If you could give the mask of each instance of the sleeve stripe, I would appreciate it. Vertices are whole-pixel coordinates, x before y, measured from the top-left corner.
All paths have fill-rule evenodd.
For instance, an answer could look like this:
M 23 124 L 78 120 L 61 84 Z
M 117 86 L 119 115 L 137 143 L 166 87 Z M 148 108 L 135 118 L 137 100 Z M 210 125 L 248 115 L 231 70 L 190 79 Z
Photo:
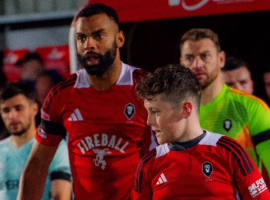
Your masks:
M 263 132 L 262 132 L 252 137 L 252 139 L 254 146 L 255 146 L 261 143 L 262 142 L 263 142 L 270 139 L 270 130 L 268 130 Z
M 57 123 L 48 121 L 43 119 L 41 119 L 41 124 L 40 126 L 43 131 L 48 134 L 56 135 L 60 135 L 64 137 L 66 134 L 66 130 L 62 125 L 62 124 Z
M 141 193 L 142 188 L 142 184 L 140 183 L 142 183 L 143 175 L 143 167 L 152 157 L 156 156 L 156 149 L 153 149 L 153 150 L 149 152 L 150 153 L 146 155 L 140 162 L 137 169 L 134 182 L 133 187 L 133 188 L 136 192 Z
M 51 89 L 48 94 L 46 100 L 50 100 L 49 101 L 45 101 L 43 107 L 44 107 L 46 111 L 51 102 L 52 97 L 56 95 L 59 91 L 60 90 L 69 86 L 73 84 L 74 84 L 74 83 L 76 79 L 76 74 L 74 74 L 74 75 L 70 77 L 70 78 L 65 81 L 63 81 L 58 84 Z
M 243 176 L 245 176 L 255 170 L 253 165 L 250 159 L 247 154 L 240 145 L 236 143 L 232 140 L 226 137 L 222 137 L 218 142 L 218 146 L 219 145 L 223 147 L 227 150 L 234 156 L 237 161 Z
M 253 165 L 250 159 L 250 158 L 247 153 L 242 147 L 241 145 L 234 140 L 230 138 L 226 137 L 223 137 L 222 140 L 224 139 L 224 141 L 228 141 L 230 144 L 235 146 L 238 147 L 238 148 L 242 153 L 247 160 L 247 161 L 249 164 L 253 172 L 255 170 Z

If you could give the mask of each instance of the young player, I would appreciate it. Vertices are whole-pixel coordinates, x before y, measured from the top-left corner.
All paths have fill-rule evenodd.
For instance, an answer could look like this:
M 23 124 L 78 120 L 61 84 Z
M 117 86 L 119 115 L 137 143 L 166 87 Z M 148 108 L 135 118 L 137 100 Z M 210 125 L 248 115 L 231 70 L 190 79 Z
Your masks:
M 144 100 L 144 104 L 148 112 L 148 123 L 155 132 L 158 141 L 160 145 L 146 155 L 138 166 L 133 188 L 133 199 L 157 200 L 166 199 L 183 199 L 187 200 L 204 199 L 218 200 L 223 199 L 230 200 L 243 199 L 247 200 L 251 199 L 264 200 L 270 198 L 270 194 L 264 181 L 257 167 L 250 157 L 238 143 L 232 139 L 220 134 L 209 132 L 202 129 L 199 123 L 199 113 L 201 90 L 195 75 L 189 69 L 179 65 L 170 65 L 158 69 L 151 75 L 141 81 L 136 88 L 139 97 Z

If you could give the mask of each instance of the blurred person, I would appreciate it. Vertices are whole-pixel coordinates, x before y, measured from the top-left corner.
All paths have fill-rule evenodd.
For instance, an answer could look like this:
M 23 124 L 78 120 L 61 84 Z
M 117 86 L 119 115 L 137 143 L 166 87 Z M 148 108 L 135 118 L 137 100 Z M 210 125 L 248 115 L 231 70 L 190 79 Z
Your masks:
M 3 64 L 4 54 L 1 50 L 0 53 L 0 89 L 7 81 L 7 79 L 5 74 L 3 70 Z M 0 140 L 4 139 L 9 136 L 9 135 L 5 128 L 1 115 L 0 116 Z
M 36 81 L 36 85 L 35 87 L 37 95 L 37 99 L 40 105 L 42 105 L 50 89 L 57 84 L 63 79 L 62 76 L 55 71 L 46 71 L 39 76 L 38 77 Z
M 268 103 L 270 100 L 270 66 L 268 65 L 266 66 L 265 66 L 263 74 L 263 79 L 265 91 L 268 99 Z
M 231 56 L 226 59 L 225 65 L 222 69 L 222 76 L 224 80 L 224 81 L 227 85 L 246 92 L 252 94 L 254 91 L 254 85 L 248 65 L 245 61 L 239 58 Z
M 138 167 L 134 182 L 132 199 L 148 200 L 163 199 L 183 199 L 187 200 L 192 199 L 224 199 L 228 200 L 231 199 L 260 200 L 270 199 L 270 194 L 259 170 L 250 157 L 236 141 L 223 135 L 210 132 L 201 128 L 199 121 L 199 112 L 201 91 L 200 86 L 196 77 L 189 69 L 179 65 L 168 65 L 158 69 L 152 74 L 137 84 L 136 89 L 138 94 L 144 101 L 144 105 L 148 112 L 148 123 L 155 132 L 158 141 L 160 145 L 145 156 L 140 163 Z
M 15 64 L 21 67 L 22 67 L 21 81 L 31 85 L 34 89 L 36 81 L 38 77 L 39 76 L 44 72 L 45 68 L 44 62 L 39 54 L 34 52 L 29 52 L 21 59 Z
M 225 135 L 238 141 L 241 145 L 249 154 L 261 171 L 262 160 L 270 176 L 270 122 L 270 113 L 269 108 L 265 102 L 259 98 L 247 93 L 228 86 L 222 82 L 221 68 L 223 68 L 225 63 L 225 52 L 221 50 L 218 35 L 209 29 L 191 29 L 182 36 L 180 43 L 180 63 L 186 67 L 191 69 L 196 76 L 202 89 L 202 94 L 199 117 L 202 128 L 213 132 L 217 132 Z
M 18 83 L 7 83 L 0 92 L 0 112 L 7 130 L 11 136 L 0 142 L 0 150 L 1 154 L 0 159 L 0 200 L 12 200 L 16 199 L 18 191 L 20 177 L 31 150 L 34 140 L 34 136 L 36 131 L 35 122 L 35 116 L 38 111 L 38 106 L 35 100 L 34 90 L 28 85 L 24 83 L 16 82 Z M 71 177 L 68 159 L 68 153 L 66 144 L 63 140 L 59 146 L 57 152 L 52 161 L 48 170 L 48 176 L 46 180 L 46 184 L 40 188 L 43 193 L 42 198 L 39 199 L 46 200 L 54 199 L 61 200 L 59 199 L 66 200 L 71 198 Z M 34 173 L 40 169 L 35 168 Z M 39 178 L 36 173 L 36 179 L 40 179 Z
M 134 87 L 137 81 L 146 74 L 143 70 L 128 65 L 120 61 L 120 49 L 124 44 L 125 38 L 123 33 L 119 28 L 118 16 L 114 9 L 103 4 L 90 4 L 79 12 L 76 18 L 76 39 L 78 59 L 82 68 L 51 89 L 42 107 L 42 119 L 41 126 L 36 135 L 37 142 L 34 144 L 32 153 L 21 178 L 18 200 L 40 199 L 41 190 L 46 174 L 47 168 L 61 138 L 66 136 L 68 140 L 70 163 L 72 171 L 74 195 L 76 200 L 83 200 L 87 199 L 104 200 L 112 199 L 123 200 L 130 199 L 132 190 L 133 178 L 137 166 L 142 156 L 155 146 L 155 140 L 152 144 L 151 128 L 146 124 L 147 114 L 142 101 L 137 98 Z M 33 173 L 37 168 L 38 172 Z M 37 175 L 39 179 L 35 180 Z

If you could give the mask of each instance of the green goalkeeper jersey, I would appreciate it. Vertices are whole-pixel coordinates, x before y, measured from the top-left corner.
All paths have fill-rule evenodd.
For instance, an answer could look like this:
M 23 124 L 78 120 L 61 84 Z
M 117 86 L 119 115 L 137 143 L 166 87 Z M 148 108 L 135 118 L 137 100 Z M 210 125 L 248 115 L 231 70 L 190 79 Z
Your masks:
M 263 100 L 245 92 L 229 87 L 224 84 L 221 93 L 211 102 L 205 105 L 200 105 L 200 121 L 202 128 L 212 132 L 220 133 L 237 140 L 250 155 L 261 170 L 261 161 L 263 161 L 270 177 L 270 113 L 268 105 Z

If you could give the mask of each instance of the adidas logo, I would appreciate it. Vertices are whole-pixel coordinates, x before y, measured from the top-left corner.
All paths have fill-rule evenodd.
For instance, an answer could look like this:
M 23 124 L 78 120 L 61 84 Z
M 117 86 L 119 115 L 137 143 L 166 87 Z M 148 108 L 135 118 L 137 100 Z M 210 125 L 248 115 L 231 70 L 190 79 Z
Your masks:
M 156 184 L 157 185 L 167 182 L 167 180 L 164 174 L 162 173 L 159 178 Z
M 68 119 L 68 121 L 83 121 L 83 118 L 78 108 L 76 109 L 75 110 Z

